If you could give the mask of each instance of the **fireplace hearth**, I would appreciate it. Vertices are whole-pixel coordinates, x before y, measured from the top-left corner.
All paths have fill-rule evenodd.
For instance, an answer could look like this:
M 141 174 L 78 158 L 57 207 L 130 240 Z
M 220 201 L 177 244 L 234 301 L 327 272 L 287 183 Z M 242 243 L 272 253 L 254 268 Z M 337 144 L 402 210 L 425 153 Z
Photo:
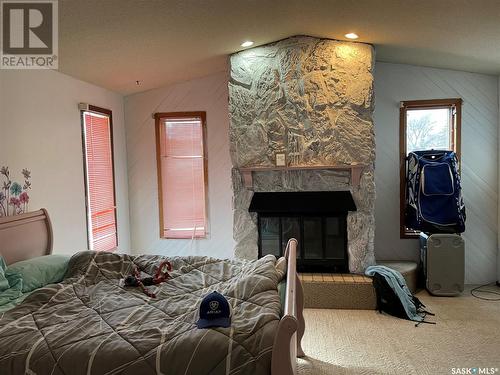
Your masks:
M 339 191 L 323 192 L 255 192 L 248 211 L 258 213 L 258 241 L 259 257 L 269 254 L 282 256 L 289 238 L 296 238 L 299 243 L 297 258 L 297 268 L 299 272 L 323 272 L 338 273 L 349 272 L 348 260 L 347 217 L 349 211 L 356 211 L 356 207 L 350 191 Z

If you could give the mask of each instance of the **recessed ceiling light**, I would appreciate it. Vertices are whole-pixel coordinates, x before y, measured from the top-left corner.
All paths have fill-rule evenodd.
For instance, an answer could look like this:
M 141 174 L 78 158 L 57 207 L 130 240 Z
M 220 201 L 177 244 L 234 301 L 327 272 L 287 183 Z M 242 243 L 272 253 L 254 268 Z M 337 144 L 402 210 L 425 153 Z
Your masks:
M 359 36 L 355 33 L 348 33 L 344 35 L 346 36 L 345 37 L 349 39 L 357 39 Z
M 246 41 L 242 43 L 241 46 L 244 47 L 249 47 L 253 45 L 255 43 L 252 41 Z

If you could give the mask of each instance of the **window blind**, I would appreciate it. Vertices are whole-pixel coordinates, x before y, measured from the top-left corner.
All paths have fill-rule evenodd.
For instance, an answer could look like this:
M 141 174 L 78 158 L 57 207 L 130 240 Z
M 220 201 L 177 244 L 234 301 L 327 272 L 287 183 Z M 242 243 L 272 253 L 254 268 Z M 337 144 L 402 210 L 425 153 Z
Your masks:
M 161 197 L 160 201 L 161 207 L 161 224 L 162 238 L 196 238 L 205 237 L 207 233 L 205 191 L 205 183 L 203 131 L 203 119 L 199 117 L 171 117 L 160 119 L 159 139 L 160 152 L 159 159 Z
M 87 214 L 89 233 L 89 246 L 91 250 L 104 251 L 114 249 L 117 245 L 117 232 L 114 187 L 112 143 L 111 139 L 112 135 L 110 120 L 109 116 L 102 115 L 91 112 L 84 112 L 84 125 L 85 147 L 87 190 Z

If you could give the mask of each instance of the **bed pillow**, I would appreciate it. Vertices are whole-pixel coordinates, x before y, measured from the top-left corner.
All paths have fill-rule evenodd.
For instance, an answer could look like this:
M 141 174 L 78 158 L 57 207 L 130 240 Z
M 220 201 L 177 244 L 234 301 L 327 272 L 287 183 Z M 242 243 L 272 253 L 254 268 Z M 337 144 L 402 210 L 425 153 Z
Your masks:
M 23 285 L 23 281 L 20 274 L 12 274 L 9 279 L 8 288 L 0 292 L 0 313 L 8 308 L 7 304 L 11 304 L 12 307 L 16 305 L 13 302 L 23 295 L 22 290 Z
M 7 279 L 5 274 L 6 266 L 5 260 L 0 255 L 0 293 L 1 293 L 9 288 L 9 283 Z
M 70 257 L 63 255 L 46 255 L 14 263 L 6 269 L 5 274 L 9 282 L 14 279 L 16 275 L 20 275 L 23 281 L 23 286 L 22 291 L 23 293 L 32 291 L 36 289 L 52 283 L 56 283 L 61 281 L 65 275 Z

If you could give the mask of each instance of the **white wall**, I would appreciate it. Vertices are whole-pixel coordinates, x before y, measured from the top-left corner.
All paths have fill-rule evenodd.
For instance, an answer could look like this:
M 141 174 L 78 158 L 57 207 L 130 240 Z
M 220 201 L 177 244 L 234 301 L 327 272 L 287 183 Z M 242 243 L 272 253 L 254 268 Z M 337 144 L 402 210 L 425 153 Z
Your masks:
M 126 97 L 125 102 L 125 112 L 127 135 L 127 142 L 132 251 L 136 253 L 164 254 L 169 255 L 206 255 L 221 258 L 233 257 L 234 242 L 232 238 L 231 181 L 231 164 L 229 156 L 229 127 L 227 73 L 223 72 L 202 78 Z M 152 118 L 152 112 L 207 111 L 208 188 L 209 238 L 195 240 L 159 239 L 159 221 L 154 120 Z
M 54 252 L 70 254 L 87 248 L 87 240 L 82 146 L 80 113 L 77 106 L 80 101 L 113 110 L 115 172 L 119 244 L 120 251 L 129 251 L 129 223 L 125 136 L 122 96 L 90 84 L 75 79 L 54 71 L 44 70 L 0 70 L 0 166 L 5 165 L 10 167 L 12 179 L 22 179 L 21 168 L 29 168 L 32 173 L 32 187 L 29 208 L 35 210 L 42 207 L 47 208 L 52 220 L 54 233 Z
M 498 235 L 499 233 L 497 244 L 498 248 L 497 259 L 497 283 L 500 284 L 500 229 Z M 499 114 L 500 112 L 500 76 L 498 76 L 498 87 L 499 99 L 498 103 L 499 109 Z M 498 158 L 498 164 L 500 168 L 500 151 L 499 149 Z M 500 114 L 499 117 L 499 125 L 498 123 L 499 129 L 499 136 L 500 134 Z M 500 219 L 500 199 L 499 202 L 499 212 L 498 216 Z M 500 178 L 500 174 L 499 172 L 499 176 Z M 500 182 L 499 185 L 500 187 Z
M 465 237 L 466 245 L 466 283 L 484 283 L 493 281 L 496 277 L 497 247 L 497 233 L 498 153 L 499 101 L 498 97 L 499 87 L 497 77 L 463 72 L 397 64 L 377 63 L 375 71 L 375 121 L 377 152 L 375 173 L 377 197 L 376 202 L 376 226 L 375 247 L 377 259 L 418 259 L 418 240 L 399 239 L 399 102 L 405 100 L 448 98 L 462 97 L 464 101 L 462 112 L 462 182 L 467 216 Z

